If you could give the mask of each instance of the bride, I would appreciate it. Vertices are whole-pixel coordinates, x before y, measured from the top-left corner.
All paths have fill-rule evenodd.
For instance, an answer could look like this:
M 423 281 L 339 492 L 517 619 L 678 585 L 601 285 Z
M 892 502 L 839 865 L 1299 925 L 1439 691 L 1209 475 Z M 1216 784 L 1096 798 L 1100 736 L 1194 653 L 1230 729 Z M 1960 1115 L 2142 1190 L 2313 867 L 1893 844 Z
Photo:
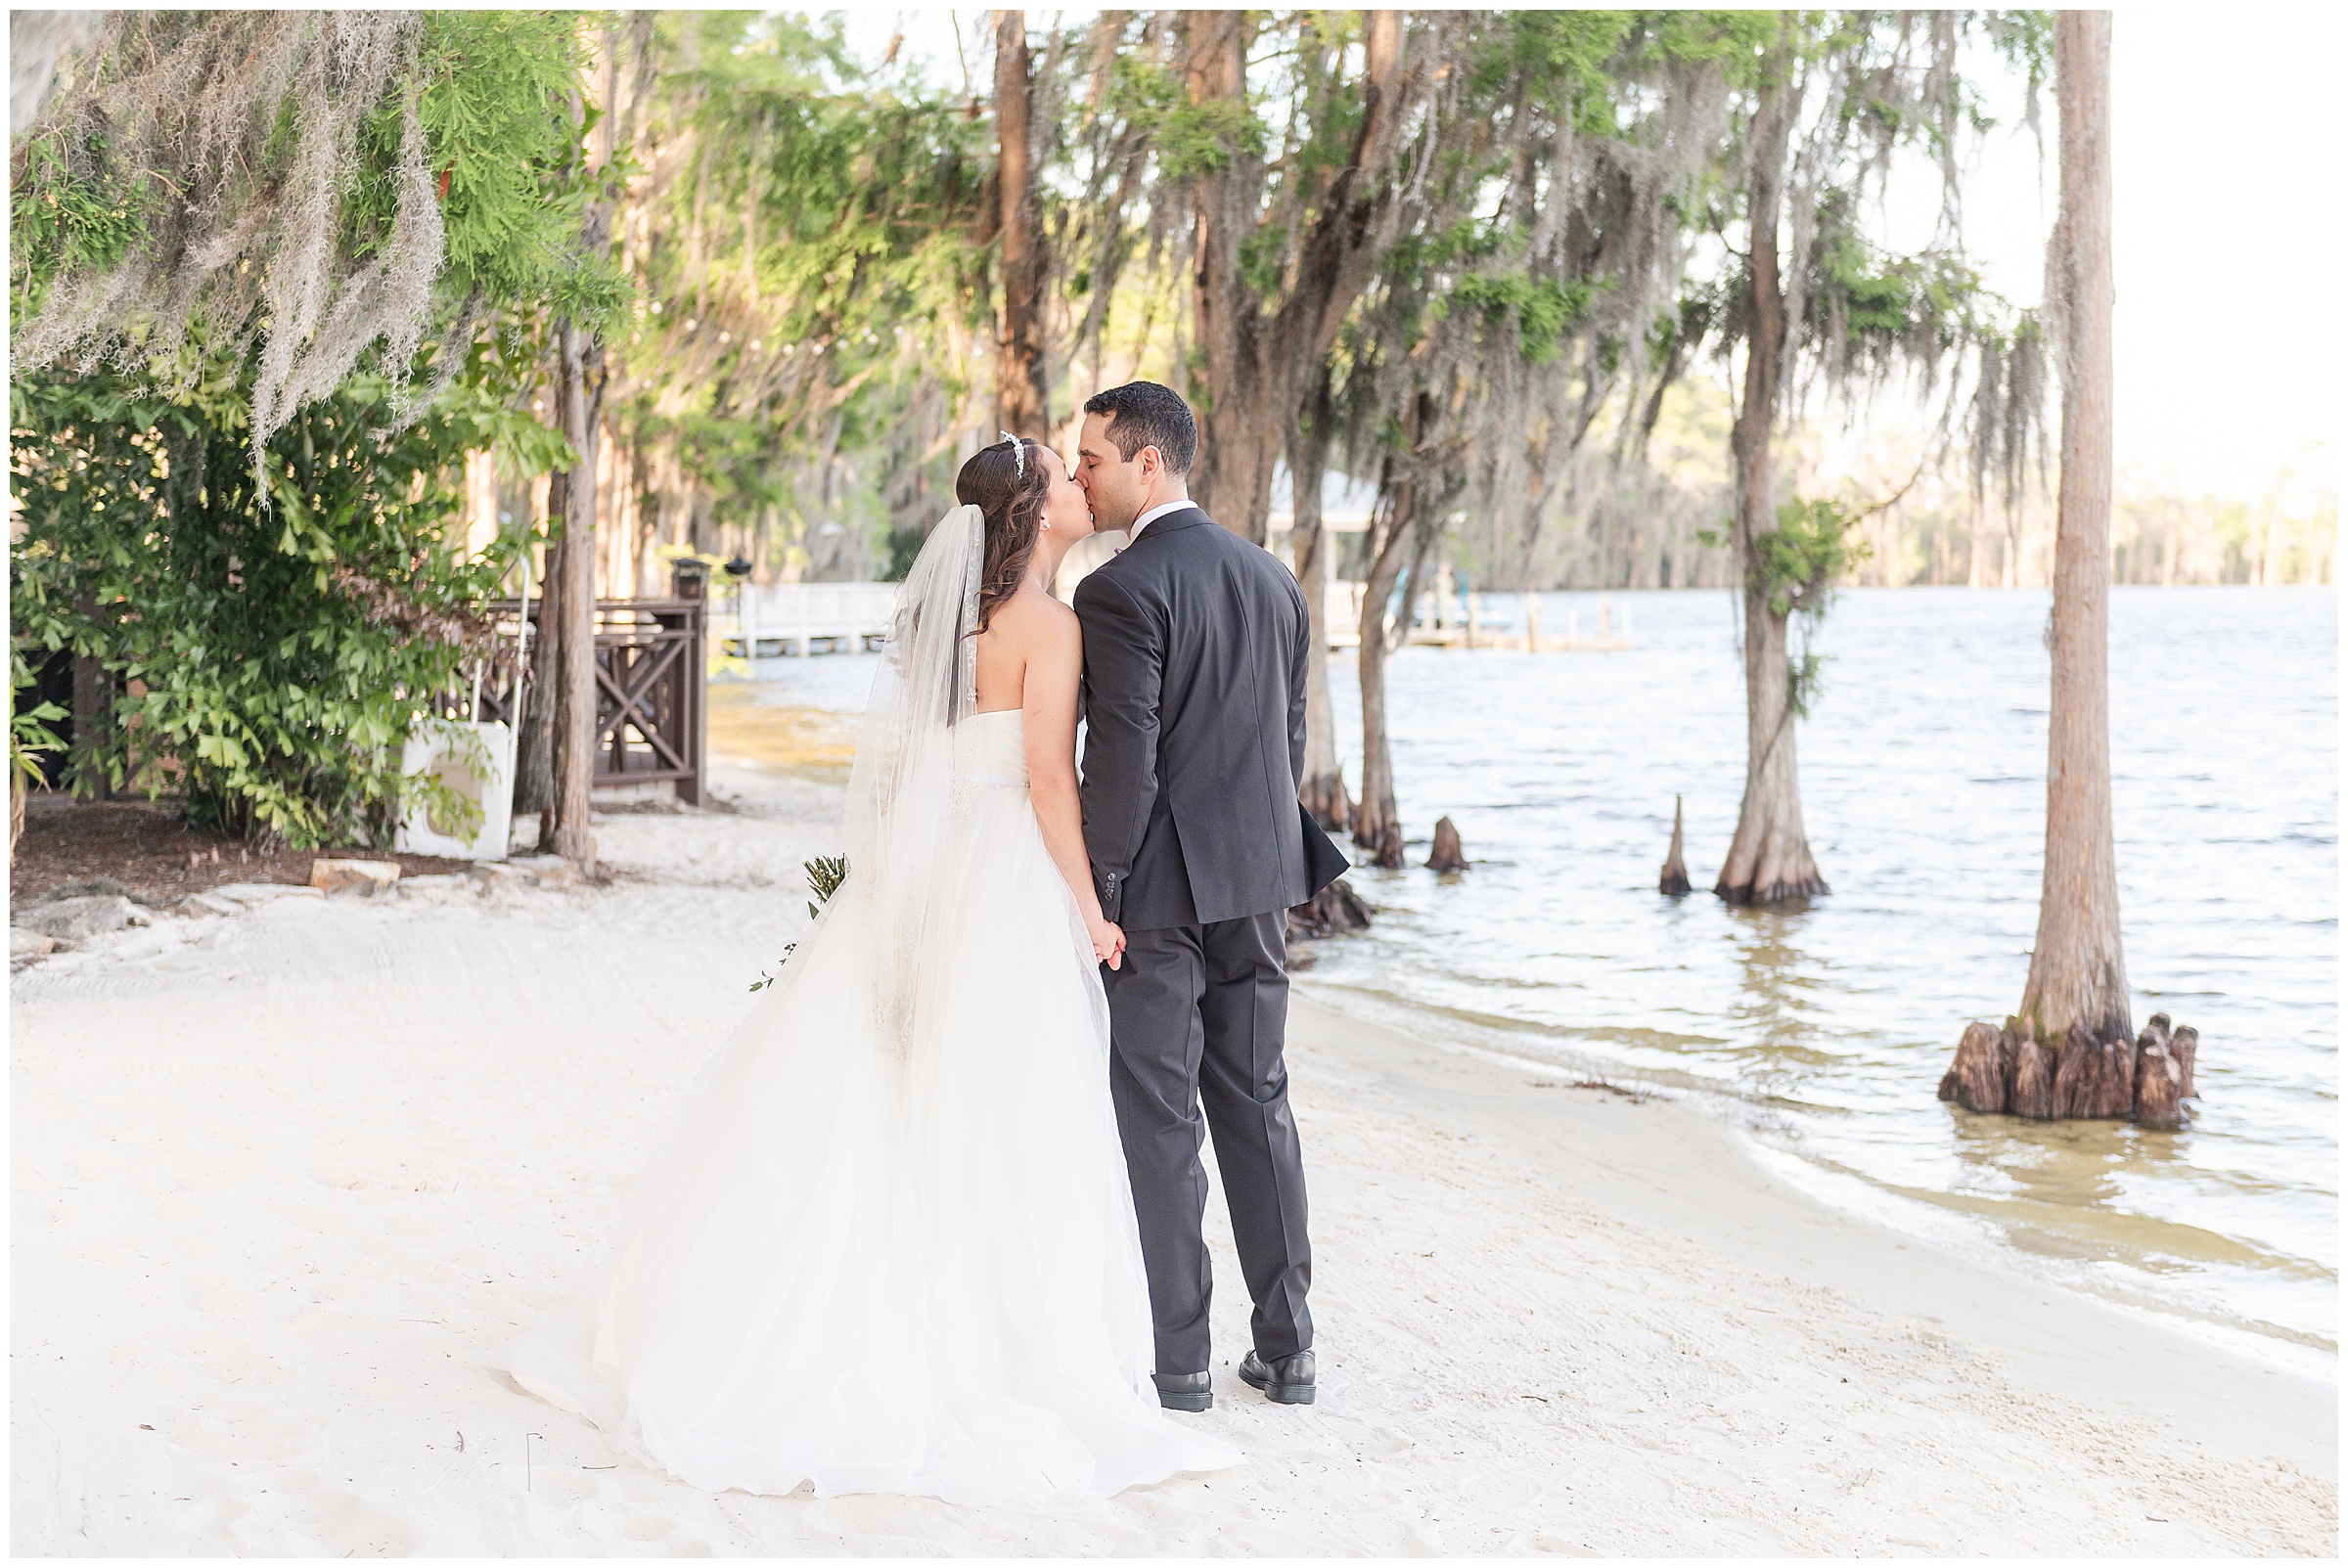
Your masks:
M 1047 591 L 1066 548 L 1093 530 L 1087 500 L 1049 447 L 1015 437 L 973 455 L 902 589 L 850 778 L 847 876 L 773 985 L 700 1076 L 639 1182 L 603 1288 L 511 1347 L 511 1373 L 528 1391 L 590 1417 L 624 1452 L 699 1487 L 780 1495 L 811 1482 L 818 1496 L 873 1491 L 932 1496 L 959 1503 L 1050 1504 L 1239 1462 L 1238 1452 L 1162 1412 L 1151 1381 L 1152 1334 L 1136 1220 L 1107 1086 L 1108 1015 L 1097 963 L 1119 963 L 1125 936 L 1102 916 L 1082 842 L 1074 756 L 1081 649 L 1077 619 Z

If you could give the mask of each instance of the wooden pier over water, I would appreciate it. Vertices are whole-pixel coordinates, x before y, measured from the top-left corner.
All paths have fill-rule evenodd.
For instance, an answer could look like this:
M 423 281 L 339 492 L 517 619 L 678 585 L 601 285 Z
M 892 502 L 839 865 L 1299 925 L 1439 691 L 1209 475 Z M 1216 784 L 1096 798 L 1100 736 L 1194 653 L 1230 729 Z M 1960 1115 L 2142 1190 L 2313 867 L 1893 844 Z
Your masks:
M 827 651 L 857 652 L 876 645 L 887 628 L 897 589 L 893 583 L 746 584 L 731 595 L 721 588 L 714 597 L 711 635 L 728 653 L 749 658 Z M 1614 606 L 1604 594 L 1598 597 L 1595 628 L 1584 628 L 1580 608 L 1568 609 L 1563 625 L 1543 627 L 1538 595 L 1437 592 L 1421 594 L 1407 640 L 1409 646 L 1468 650 L 1508 650 L 1529 651 L 1622 651 L 1632 648 L 1630 608 Z M 1325 619 L 1332 649 L 1358 648 L 1364 584 L 1355 580 L 1329 584 Z
M 731 591 L 719 591 L 717 634 L 729 652 L 751 658 L 773 652 L 811 655 L 820 641 L 834 651 L 857 652 L 886 634 L 899 586 L 892 582 L 744 584 Z
M 1523 619 L 1492 615 L 1486 595 L 1472 592 L 1462 594 L 1421 594 L 1407 640 L 1408 646 L 1538 651 L 1618 651 L 1630 650 L 1631 616 L 1625 605 L 1618 623 L 1607 595 L 1599 595 L 1596 635 L 1584 635 L 1578 610 L 1569 610 L 1561 636 L 1543 632 L 1538 594 L 1513 595 L 1523 607 Z M 1339 581 L 1329 584 L 1325 620 L 1332 649 L 1359 648 L 1364 583 Z

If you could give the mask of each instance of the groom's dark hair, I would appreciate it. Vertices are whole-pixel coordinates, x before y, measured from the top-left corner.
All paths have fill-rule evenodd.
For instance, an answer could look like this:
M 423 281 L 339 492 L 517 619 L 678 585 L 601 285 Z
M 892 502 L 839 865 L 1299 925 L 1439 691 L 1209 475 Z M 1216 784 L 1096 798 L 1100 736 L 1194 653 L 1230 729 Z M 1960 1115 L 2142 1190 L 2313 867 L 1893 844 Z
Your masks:
M 1160 383 L 1141 381 L 1103 390 L 1084 402 L 1084 413 L 1109 416 L 1106 433 L 1126 462 L 1131 462 L 1142 448 L 1155 445 L 1168 471 L 1187 474 L 1197 452 L 1197 428 L 1191 410 L 1180 395 Z

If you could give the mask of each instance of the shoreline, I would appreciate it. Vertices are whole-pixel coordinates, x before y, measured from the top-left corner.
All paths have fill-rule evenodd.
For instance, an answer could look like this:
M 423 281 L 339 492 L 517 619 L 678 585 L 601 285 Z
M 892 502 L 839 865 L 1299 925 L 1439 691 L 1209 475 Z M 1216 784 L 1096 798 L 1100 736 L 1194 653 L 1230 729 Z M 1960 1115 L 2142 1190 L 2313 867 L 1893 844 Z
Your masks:
M 745 988 L 806 924 L 798 861 L 835 848 L 837 789 L 728 767 L 720 780 L 745 810 L 603 815 L 608 888 L 278 901 L 234 918 L 159 922 L 14 979 L 14 1548 L 21 1553 L 694 1553 L 2321 1554 L 2336 1546 L 2335 1390 L 2243 1365 L 2072 1296 L 2046 1293 L 1824 1206 L 1760 1168 L 1721 1123 L 1689 1105 L 1524 1084 L 1536 1072 L 1437 1050 L 1298 997 L 1290 1054 L 1314 1208 L 1322 1397 L 1315 1408 L 1272 1408 L 1238 1383 L 1247 1311 L 1219 1202 L 1210 1201 L 1217 1407 L 1198 1420 L 1250 1454 L 1242 1471 L 1175 1479 L 1065 1517 L 981 1512 L 915 1499 L 709 1496 L 618 1460 L 591 1427 L 520 1393 L 498 1369 L 505 1340 L 563 1306 L 591 1274 L 636 1171 L 688 1080 L 753 1001 Z
M 2179 1422 L 2201 1439 L 2337 1477 L 2337 1383 L 2211 1343 L 2146 1310 L 2121 1306 L 1935 1244 L 1930 1238 L 1820 1198 L 1770 1166 L 1800 1157 L 1760 1145 L 1708 1110 L 1660 1091 L 1644 1104 L 1620 1106 L 1663 1124 L 1651 1147 L 1588 1113 L 1619 1102 L 1593 1095 L 1524 1097 L 1528 1081 L 1560 1074 L 1555 1065 L 1468 1046 L 1411 1038 L 1300 992 L 1295 1008 L 1311 1050 L 1371 1069 L 1388 1082 L 1400 1099 L 1430 1105 L 1510 1144 L 1534 1167 L 1572 1187 L 1581 1201 L 1635 1203 L 1642 1220 L 1746 1267 L 1780 1269 L 1801 1283 L 1834 1289 L 1892 1317 L 1936 1324 L 2015 1361 L 2017 1370 L 2148 1419 Z M 1871 1268 L 1895 1254 L 1897 1273 Z
M 1298 975 L 1298 995 L 1313 995 L 1328 1008 L 1409 1037 L 1423 1023 L 1428 1045 L 1555 1076 L 1591 1073 L 1698 1110 L 1744 1149 L 1748 1157 L 1829 1210 L 1873 1225 L 2041 1289 L 2054 1289 L 2242 1358 L 2322 1383 L 2338 1382 L 2337 1348 L 2277 1323 L 2231 1319 L 2215 1308 L 2202 1312 L 2126 1277 L 2107 1281 L 2074 1258 L 2033 1254 L 2014 1238 L 2035 1233 L 2025 1224 L 1967 1209 L 1931 1190 L 1904 1189 L 1858 1169 L 1808 1156 L 1786 1140 L 1770 1136 L 1768 1103 L 1688 1071 L 1660 1071 L 1622 1059 L 1584 1039 L 1569 1048 L 1552 1043 L 1547 1026 L 1425 1004 L 1344 981 L 1317 982 L 1309 967 Z M 1543 1049 L 1555 1050 L 1560 1059 L 1546 1059 Z

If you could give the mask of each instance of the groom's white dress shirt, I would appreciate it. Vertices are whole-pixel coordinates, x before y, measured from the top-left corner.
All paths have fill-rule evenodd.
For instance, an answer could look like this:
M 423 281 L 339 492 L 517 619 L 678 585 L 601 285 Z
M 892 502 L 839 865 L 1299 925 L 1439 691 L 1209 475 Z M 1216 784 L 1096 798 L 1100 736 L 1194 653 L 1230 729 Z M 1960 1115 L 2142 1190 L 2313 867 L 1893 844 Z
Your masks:
M 1135 543 L 1149 524 L 1160 516 L 1196 506 L 1196 502 L 1187 498 L 1158 505 L 1142 514 L 1128 529 L 1128 545 Z

